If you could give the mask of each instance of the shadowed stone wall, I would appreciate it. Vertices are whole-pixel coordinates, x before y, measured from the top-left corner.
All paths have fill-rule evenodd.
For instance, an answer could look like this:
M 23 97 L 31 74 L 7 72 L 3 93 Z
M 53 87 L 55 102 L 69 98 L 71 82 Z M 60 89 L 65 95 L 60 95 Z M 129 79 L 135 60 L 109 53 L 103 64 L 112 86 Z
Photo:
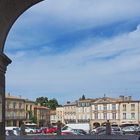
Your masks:
M 44 0 L 0 0 L 0 140 L 5 140 L 5 74 L 8 64 L 12 62 L 11 61 L 3 52 L 4 50 L 4 46 L 6 39 L 6 38 L 12 26 L 19 16 L 25 11 L 32 6 Z

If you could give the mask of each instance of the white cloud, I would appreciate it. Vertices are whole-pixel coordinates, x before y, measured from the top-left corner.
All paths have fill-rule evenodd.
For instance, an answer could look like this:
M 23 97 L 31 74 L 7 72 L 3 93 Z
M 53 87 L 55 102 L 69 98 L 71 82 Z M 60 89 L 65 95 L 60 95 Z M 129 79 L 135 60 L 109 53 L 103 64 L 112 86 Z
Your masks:
M 49 16 L 50 20 L 61 23 L 63 25 L 70 26 L 71 23 L 72 27 L 75 23 L 77 28 L 79 24 L 80 29 L 83 26 L 89 26 L 89 25 L 93 27 L 94 25 L 98 26 L 99 24 L 103 24 L 112 22 L 117 21 L 128 19 L 135 18 L 139 17 L 140 11 L 140 1 L 138 0 L 112 0 L 66 0 L 68 1 L 64 0 L 49 0 L 45 2 L 43 2 L 31 9 L 31 12 L 41 15 L 45 17 Z M 41 16 L 39 17 L 42 18 Z
M 20 53 L 20 52 L 13 56 L 15 60 L 11 66 L 9 66 L 7 74 L 7 85 L 10 90 L 10 87 L 18 87 L 18 89 L 25 89 L 35 93 L 39 96 L 41 92 L 45 94 L 44 90 L 48 93 L 60 93 L 64 95 L 66 93 L 68 94 L 67 98 L 75 98 L 70 96 L 72 95 L 70 94 L 77 93 L 75 96 L 81 95 L 84 88 L 88 92 L 89 96 L 95 96 L 97 92 L 102 92 L 97 95 L 104 95 L 103 91 L 109 92 L 113 88 L 117 89 L 126 88 L 132 88 L 139 86 L 140 73 L 139 75 L 140 67 L 139 63 L 140 61 L 140 28 L 138 27 L 136 31 L 107 40 L 101 42 L 93 45 L 93 40 L 88 40 L 78 46 L 80 46 L 66 54 L 60 54 L 53 56 L 40 56 L 32 54 L 29 55 L 24 52 Z M 112 55 L 112 59 L 106 59 L 104 58 Z M 114 55 L 120 53 L 120 55 L 113 57 Z M 88 46 L 84 45 L 88 43 Z M 18 56 L 17 60 L 15 58 Z M 58 96 L 57 94 L 53 96 Z M 121 92 L 121 90 L 118 91 Z M 119 93 L 113 93 L 118 94 Z

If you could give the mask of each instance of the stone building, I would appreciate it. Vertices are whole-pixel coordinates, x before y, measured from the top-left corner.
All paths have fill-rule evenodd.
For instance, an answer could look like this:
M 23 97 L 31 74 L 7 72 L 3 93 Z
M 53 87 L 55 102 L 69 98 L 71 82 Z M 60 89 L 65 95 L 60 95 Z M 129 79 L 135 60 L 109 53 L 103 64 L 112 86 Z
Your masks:
M 49 108 L 37 105 L 34 107 L 34 115 L 36 116 L 37 120 L 37 124 L 40 128 L 41 127 L 49 125 L 47 124 L 49 121 L 49 115 L 48 117 L 49 113 Z
M 95 100 L 91 99 L 81 99 L 77 101 L 76 114 L 77 118 L 77 122 L 80 123 L 89 123 L 92 117 L 91 114 L 92 116 L 91 111 L 91 103 Z
M 16 97 L 18 96 L 12 96 L 9 94 L 7 95 L 6 96 L 6 123 L 5 121 L 6 126 L 20 126 L 23 121 L 25 121 L 26 117 L 25 116 L 25 100 L 20 97 L 22 96 Z
M 132 100 L 131 96 L 126 97 L 122 96 L 121 95 L 120 110 L 120 124 L 131 123 L 138 124 L 140 121 L 140 101 L 138 100 Z
M 77 102 L 66 102 L 68 103 L 64 105 L 64 122 L 67 123 L 76 123 L 77 122 L 76 111 L 77 106 Z
M 57 119 L 56 110 L 50 110 L 50 124 L 54 126 L 58 125 L 57 124 Z
M 119 124 L 120 120 L 119 115 L 120 117 L 120 107 L 119 100 L 115 98 L 104 97 L 102 98 L 97 99 L 93 102 L 92 103 L 92 112 L 91 110 L 92 114 L 91 125 L 92 127 L 96 127 L 96 125 L 102 125 L 108 120 L 110 120 L 111 124 Z
M 35 102 L 28 99 L 25 99 L 25 114 L 26 118 L 25 123 L 27 123 L 31 122 L 31 118 L 34 117 L 34 114 Z
M 65 123 L 64 120 L 64 108 L 62 107 L 57 107 L 56 110 L 56 120 L 59 121 L 60 121 L 64 124 Z

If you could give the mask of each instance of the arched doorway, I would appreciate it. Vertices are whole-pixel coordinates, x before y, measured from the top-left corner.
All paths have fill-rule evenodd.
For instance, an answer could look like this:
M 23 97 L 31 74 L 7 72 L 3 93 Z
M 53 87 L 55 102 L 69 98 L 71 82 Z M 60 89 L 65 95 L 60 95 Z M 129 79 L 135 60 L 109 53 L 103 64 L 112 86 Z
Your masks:
M 27 1 L 19 0 L 1 0 L 0 3 L 0 18 L 1 16 L 0 25 L 0 113 L 0 139 L 3 140 L 5 139 L 5 74 L 8 64 L 12 63 L 11 62 L 11 60 L 3 53 L 4 49 L 5 41 L 8 34 L 12 26 L 18 17 L 25 11 L 32 6 L 44 0 L 25 0 Z
M 100 123 L 98 122 L 94 122 L 93 124 L 93 128 L 95 128 L 100 127 Z

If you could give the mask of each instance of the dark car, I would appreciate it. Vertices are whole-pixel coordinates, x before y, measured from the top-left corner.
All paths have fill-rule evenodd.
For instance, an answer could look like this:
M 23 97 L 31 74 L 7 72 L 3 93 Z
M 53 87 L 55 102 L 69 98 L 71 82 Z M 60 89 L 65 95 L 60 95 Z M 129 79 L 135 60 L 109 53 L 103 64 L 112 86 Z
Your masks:
M 79 135 L 86 135 L 88 133 L 82 129 L 73 129 L 75 133 L 77 133 Z
M 138 127 L 136 126 L 129 126 L 122 128 L 123 133 L 126 134 L 135 134 L 135 133 L 139 131 L 137 131 Z

